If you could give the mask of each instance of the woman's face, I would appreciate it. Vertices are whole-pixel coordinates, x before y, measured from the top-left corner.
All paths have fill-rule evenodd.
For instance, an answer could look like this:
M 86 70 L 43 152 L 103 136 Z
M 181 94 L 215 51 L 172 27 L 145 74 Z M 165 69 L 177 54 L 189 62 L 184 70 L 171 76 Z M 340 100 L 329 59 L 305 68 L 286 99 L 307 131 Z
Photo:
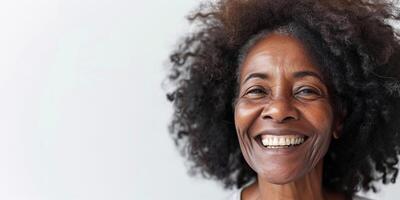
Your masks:
M 306 51 L 298 40 L 292 37 L 278 34 L 270 34 L 252 47 L 245 58 L 240 69 L 239 86 L 240 87 L 235 106 L 235 124 L 242 153 L 248 164 L 259 176 L 272 183 L 281 184 L 293 181 L 311 171 L 324 156 L 329 146 L 332 132 L 335 128 L 333 112 L 328 93 L 328 89 L 319 68 L 315 66 Z

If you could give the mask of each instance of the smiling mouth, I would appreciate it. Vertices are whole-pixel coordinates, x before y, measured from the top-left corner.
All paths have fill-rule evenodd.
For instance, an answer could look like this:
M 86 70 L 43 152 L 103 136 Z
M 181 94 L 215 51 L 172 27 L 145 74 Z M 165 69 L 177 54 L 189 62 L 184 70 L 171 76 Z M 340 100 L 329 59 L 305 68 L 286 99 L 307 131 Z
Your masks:
M 256 141 L 266 148 L 271 149 L 286 148 L 298 146 L 304 143 L 308 138 L 308 136 L 302 135 L 273 135 L 264 134 L 256 136 Z

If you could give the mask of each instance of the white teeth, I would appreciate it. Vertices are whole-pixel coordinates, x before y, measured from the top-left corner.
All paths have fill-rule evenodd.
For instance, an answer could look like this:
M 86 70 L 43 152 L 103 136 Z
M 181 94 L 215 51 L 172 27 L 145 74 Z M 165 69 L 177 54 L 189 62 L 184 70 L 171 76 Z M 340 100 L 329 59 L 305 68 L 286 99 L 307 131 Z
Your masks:
M 273 138 L 272 146 L 273 145 L 278 145 L 278 138 Z
M 290 138 L 287 138 L 286 137 L 285 142 L 290 144 L 291 140 Z
M 303 143 L 305 138 L 303 137 L 305 136 L 293 135 L 276 136 L 274 135 L 261 135 L 261 140 L 263 145 L 268 147 L 271 148 L 280 148 L 291 145 L 295 145 Z

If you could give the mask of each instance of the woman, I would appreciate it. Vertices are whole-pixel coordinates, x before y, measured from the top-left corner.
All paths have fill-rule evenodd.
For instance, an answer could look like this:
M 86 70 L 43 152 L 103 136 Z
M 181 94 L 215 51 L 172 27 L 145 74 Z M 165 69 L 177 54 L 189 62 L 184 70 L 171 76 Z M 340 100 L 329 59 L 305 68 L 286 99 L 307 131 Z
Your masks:
M 192 163 L 192 172 L 199 172 L 205 176 L 222 182 L 227 189 L 235 186 L 240 189 L 230 199 L 259 200 L 272 199 L 364 199 L 355 195 L 356 191 L 377 191 L 374 185 L 379 181 L 395 183 L 398 171 L 400 108 L 400 46 L 396 31 L 387 21 L 399 19 L 399 14 L 392 3 L 383 1 L 372 2 L 339 0 L 335 1 L 299 0 L 221 0 L 215 3 L 203 4 L 189 19 L 197 25 L 198 29 L 186 37 L 171 56 L 172 67 L 168 79 L 175 89 L 166 96 L 174 103 L 174 117 L 170 127 L 170 131 L 177 145 Z

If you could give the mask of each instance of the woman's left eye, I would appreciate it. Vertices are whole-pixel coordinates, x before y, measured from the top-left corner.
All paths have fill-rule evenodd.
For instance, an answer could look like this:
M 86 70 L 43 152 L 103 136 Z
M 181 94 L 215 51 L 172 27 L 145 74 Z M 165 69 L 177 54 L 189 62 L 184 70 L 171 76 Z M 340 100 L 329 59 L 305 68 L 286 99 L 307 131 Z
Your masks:
M 296 91 L 296 95 L 309 96 L 321 95 L 319 94 L 321 93 L 317 90 L 312 88 L 305 87 L 307 88 L 304 88 L 300 89 L 297 93 Z
M 308 94 L 317 94 L 317 92 L 312 89 L 306 88 L 307 89 L 303 89 L 298 92 L 300 93 L 302 93 L 305 94 L 303 93 Z

